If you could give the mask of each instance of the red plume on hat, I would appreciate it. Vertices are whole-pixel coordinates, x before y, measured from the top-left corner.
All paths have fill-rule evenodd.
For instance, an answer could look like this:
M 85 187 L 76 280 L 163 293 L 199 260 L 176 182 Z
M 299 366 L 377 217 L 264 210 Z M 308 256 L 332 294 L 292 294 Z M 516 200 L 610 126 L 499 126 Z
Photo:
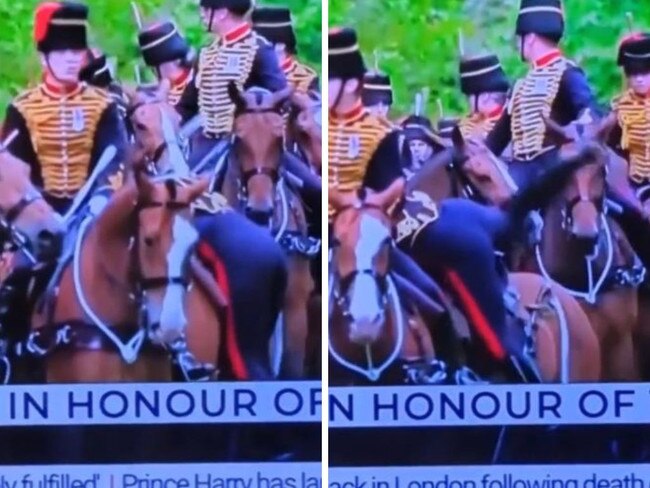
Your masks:
M 35 13 L 34 32 L 34 39 L 37 43 L 42 41 L 46 37 L 50 23 L 55 13 L 62 8 L 62 4 L 55 2 L 47 2 L 39 5 Z

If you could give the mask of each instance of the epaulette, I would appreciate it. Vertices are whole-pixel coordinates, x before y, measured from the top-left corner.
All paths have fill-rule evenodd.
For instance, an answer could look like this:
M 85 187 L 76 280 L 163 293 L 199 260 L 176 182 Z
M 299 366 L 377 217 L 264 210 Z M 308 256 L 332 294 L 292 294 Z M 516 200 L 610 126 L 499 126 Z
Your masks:
M 37 94 L 40 92 L 40 88 L 37 86 L 35 87 L 29 88 L 25 90 L 24 90 L 20 93 L 14 98 L 14 103 L 24 101 Z

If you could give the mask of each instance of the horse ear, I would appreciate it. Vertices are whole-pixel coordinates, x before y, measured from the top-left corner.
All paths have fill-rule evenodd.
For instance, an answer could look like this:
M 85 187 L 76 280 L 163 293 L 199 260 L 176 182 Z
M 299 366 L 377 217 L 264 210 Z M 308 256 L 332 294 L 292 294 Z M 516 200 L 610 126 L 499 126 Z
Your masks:
M 246 100 L 234 81 L 230 81 L 228 85 L 228 93 L 231 100 L 235 105 L 238 112 L 246 107 Z
M 381 192 L 368 195 L 366 199 L 367 202 L 377 206 L 387 211 L 395 205 L 403 196 L 405 189 L 406 183 L 404 178 L 398 178 L 387 188 Z
M 190 185 L 188 187 L 190 199 L 190 202 L 194 201 L 202 195 L 208 190 L 210 179 L 209 177 L 200 177 L 194 182 Z

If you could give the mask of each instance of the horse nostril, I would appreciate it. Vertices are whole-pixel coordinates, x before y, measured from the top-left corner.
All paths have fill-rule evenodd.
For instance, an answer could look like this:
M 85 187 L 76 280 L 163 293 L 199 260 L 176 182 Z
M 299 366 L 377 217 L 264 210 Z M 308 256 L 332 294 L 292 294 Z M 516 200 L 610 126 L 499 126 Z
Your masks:
M 153 246 L 154 242 L 154 239 L 151 237 L 145 237 L 144 240 L 145 245 L 149 247 Z

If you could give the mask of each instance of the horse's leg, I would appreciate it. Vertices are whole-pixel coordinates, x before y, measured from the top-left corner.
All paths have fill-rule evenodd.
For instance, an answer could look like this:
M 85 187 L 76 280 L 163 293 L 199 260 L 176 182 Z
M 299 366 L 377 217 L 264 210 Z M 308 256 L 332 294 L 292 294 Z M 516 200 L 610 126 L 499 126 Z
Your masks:
M 290 379 L 299 379 L 304 377 L 304 365 L 305 361 L 308 331 L 308 324 L 307 309 L 309 298 L 313 288 L 313 281 L 311 275 L 310 264 L 308 260 L 298 256 L 290 256 L 288 260 L 289 273 L 287 290 L 284 305 L 284 324 L 283 337 L 284 347 L 280 372 L 280 377 Z

